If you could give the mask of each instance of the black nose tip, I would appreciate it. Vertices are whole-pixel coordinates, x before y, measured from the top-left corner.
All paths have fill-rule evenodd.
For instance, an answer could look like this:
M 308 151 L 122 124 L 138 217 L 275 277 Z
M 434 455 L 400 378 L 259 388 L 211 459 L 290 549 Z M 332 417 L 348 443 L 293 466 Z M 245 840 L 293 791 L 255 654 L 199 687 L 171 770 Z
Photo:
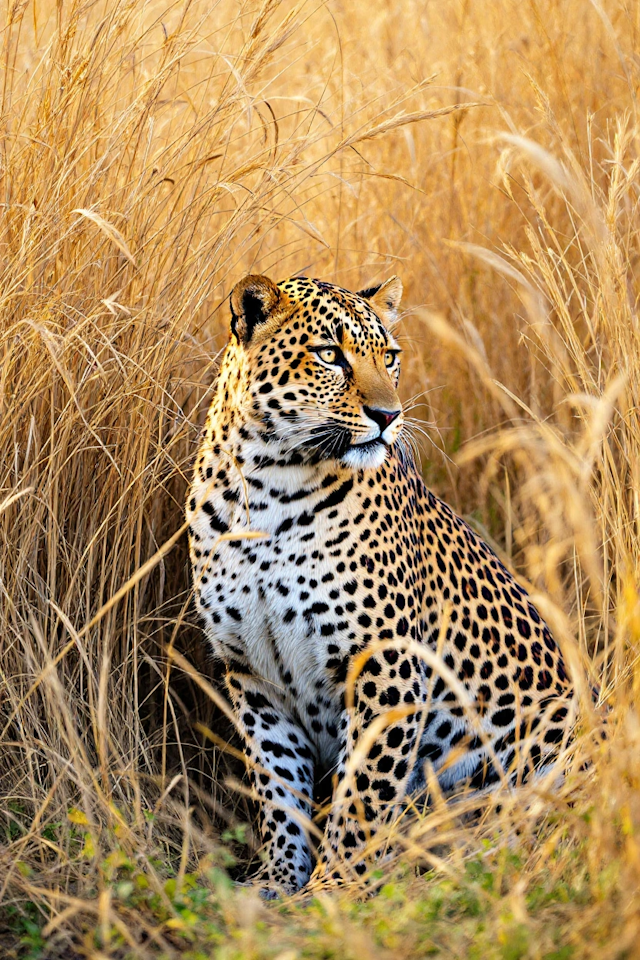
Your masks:
M 402 410 L 393 411 L 389 411 L 371 408 L 365 405 L 363 408 L 366 415 L 369 418 L 379 426 L 381 433 L 383 433 L 390 424 L 398 417 Z

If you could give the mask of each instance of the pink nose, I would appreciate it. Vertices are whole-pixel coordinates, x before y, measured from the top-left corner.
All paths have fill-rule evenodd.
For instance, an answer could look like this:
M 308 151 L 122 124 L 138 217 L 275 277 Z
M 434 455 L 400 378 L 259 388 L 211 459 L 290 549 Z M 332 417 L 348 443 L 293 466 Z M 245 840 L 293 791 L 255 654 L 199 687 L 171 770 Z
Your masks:
M 390 424 L 398 417 L 402 410 L 390 411 L 370 408 L 370 407 L 364 405 L 363 409 L 367 417 L 377 424 L 379 427 L 382 434 Z

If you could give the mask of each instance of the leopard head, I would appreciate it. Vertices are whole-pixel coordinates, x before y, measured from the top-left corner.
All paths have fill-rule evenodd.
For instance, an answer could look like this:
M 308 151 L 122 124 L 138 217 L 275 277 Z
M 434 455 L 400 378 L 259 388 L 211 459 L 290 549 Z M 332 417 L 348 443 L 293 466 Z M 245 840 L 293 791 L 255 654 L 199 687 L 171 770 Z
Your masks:
M 403 430 L 403 413 L 397 390 L 400 371 L 400 348 L 390 329 L 394 325 L 402 292 L 401 280 L 394 276 L 381 285 L 353 293 L 332 284 L 305 278 L 294 278 L 276 284 L 264 276 L 247 275 L 231 292 L 231 347 L 236 360 L 241 362 L 245 372 L 242 402 L 246 416 L 261 425 L 262 434 L 281 449 L 307 463 L 332 459 L 354 469 L 379 467 Z

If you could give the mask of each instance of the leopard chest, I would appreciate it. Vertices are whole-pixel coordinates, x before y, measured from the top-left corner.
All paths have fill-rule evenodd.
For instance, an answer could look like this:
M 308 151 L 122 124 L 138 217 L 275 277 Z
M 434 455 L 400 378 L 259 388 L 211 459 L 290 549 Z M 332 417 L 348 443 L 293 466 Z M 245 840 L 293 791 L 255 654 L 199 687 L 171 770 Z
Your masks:
M 223 490 L 206 490 L 194 482 L 191 501 L 191 549 L 196 597 L 214 652 L 224 660 L 239 660 L 248 666 L 253 674 L 264 679 L 288 708 L 303 716 L 311 734 L 335 736 L 347 659 L 357 637 L 346 604 L 355 609 L 355 580 L 346 563 L 335 553 L 343 546 L 345 525 L 336 508 L 316 509 L 326 498 L 326 488 L 285 492 L 275 487 L 276 496 L 270 494 L 271 486 L 250 500 L 250 510 Z M 265 536 L 249 540 L 243 536 L 249 529 Z M 238 533 L 238 539 L 220 539 L 231 531 Z
M 208 632 L 215 649 L 224 657 L 227 652 L 245 657 L 253 672 L 278 686 L 295 686 L 298 692 L 320 678 L 326 666 L 327 634 L 323 629 L 325 619 L 336 606 L 327 582 L 321 580 L 326 574 L 306 553 L 302 544 L 288 544 L 280 537 L 273 540 L 232 540 L 220 542 L 212 549 L 210 569 L 200 590 L 199 601 L 202 612 L 212 621 L 213 628 Z
M 206 483 L 206 462 L 204 477 L 195 479 L 190 500 L 191 551 L 197 600 L 214 652 L 224 660 L 241 659 L 256 676 L 264 678 L 287 704 L 308 714 L 313 729 L 321 723 L 321 714 L 332 728 L 340 711 L 350 658 L 372 641 L 419 635 L 421 566 L 419 536 L 415 522 L 402 513 L 412 505 L 390 484 L 385 492 L 374 474 L 331 470 L 288 477 L 273 469 L 246 474 L 244 485 L 229 485 L 229 470 L 224 484 Z M 266 534 L 262 539 L 241 539 L 248 529 Z M 220 534 L 238 533 L 238 539 L 220 539 Z M 210 466 L 213 480 L 223 471 Z

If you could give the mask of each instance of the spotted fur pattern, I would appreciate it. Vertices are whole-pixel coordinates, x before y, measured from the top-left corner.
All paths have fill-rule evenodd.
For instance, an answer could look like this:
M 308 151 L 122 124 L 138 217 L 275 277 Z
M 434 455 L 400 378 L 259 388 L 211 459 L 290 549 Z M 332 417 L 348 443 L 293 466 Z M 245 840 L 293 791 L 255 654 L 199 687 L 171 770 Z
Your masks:
M 521 778 L 548 762 L 567 732 L 569 686 L 560 650 L 526 592 L 474 531 L 425 486 L 402 440 L 403 414 L 397 394 L 401 350 L 390 331 L 402 290 L 398 279 L 358 294 L 313 279 L 295 278 L 276 285 L 264 277 L 247 277 L 231 295 L 231 331 L 202 440 L 187 506 L 196 600 L 214 655 L 226 665 L 226 682 L 250 763 L 266 856 L 262 882 L 268 890 L 294 892 L 309 880 L 314 860 L 307 828 L 315 781 L 322 771 L 336 772 L 336 804 L 328 817 L 316 869 L 319 875 L 366 871 L 364 850 L 377 828 L 395 814 L 402 799 L 423 785 L 425 763 L 430 763 L 446 791 L 465 781 L 479 789 L 506 777 Z M 265 533 L 263 539 L 242 539 L 248 529 Z

